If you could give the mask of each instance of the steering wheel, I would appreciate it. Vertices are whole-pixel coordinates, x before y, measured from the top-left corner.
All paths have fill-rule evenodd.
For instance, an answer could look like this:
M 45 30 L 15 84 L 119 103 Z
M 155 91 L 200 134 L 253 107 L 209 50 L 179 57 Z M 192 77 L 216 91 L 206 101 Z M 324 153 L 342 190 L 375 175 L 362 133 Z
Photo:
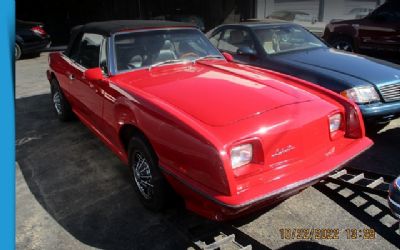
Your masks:
M 141 55 L 137 55 L 133 57 L 132 57 L 127 64 L 127 68 L 129 69 L 133 69 L 141 67 L 143 63 L 143 59 Z
M 180 56 L 180 59 L 182 59 L 190 57 L 195 57 L 195 58 L 199 57 L 199 55 L 193 52 L 187 52 L 189 53 L 185 53 Z

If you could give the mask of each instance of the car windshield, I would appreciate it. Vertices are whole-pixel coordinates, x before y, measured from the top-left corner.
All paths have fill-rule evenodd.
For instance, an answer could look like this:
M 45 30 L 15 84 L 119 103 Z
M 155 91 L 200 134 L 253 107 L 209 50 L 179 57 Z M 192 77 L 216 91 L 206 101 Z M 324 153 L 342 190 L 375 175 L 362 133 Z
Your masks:
M 270 26 L 266 27 L 260 27 L 254 28 L 255 34 L 261 45 L 267 54 L 275 54 L 292 51 L 324 47 L 327 47 L 324 43 L 303 28 L 299 26 Z
M 141 68 L 152 67 L 172 63 L 176 63 L 194 61 L 199 58 L 223 58 L 219 51 L 215 48 L 201 32 L 195 29 L 167 29 L 161 30 L 134 32 L 116 34 L 114 39 L 116 60 L 115 61 L 118 72 Z

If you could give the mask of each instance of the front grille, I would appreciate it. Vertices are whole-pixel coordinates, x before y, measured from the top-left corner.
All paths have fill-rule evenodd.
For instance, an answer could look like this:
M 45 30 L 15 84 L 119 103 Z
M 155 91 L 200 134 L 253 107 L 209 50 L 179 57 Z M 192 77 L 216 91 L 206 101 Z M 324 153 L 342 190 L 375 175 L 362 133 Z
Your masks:
M 400 100 L 400 82 L 398 83 L 390 84 L 382 86 L 379 88 L 382 96 L 385 102 L 391 102 Z

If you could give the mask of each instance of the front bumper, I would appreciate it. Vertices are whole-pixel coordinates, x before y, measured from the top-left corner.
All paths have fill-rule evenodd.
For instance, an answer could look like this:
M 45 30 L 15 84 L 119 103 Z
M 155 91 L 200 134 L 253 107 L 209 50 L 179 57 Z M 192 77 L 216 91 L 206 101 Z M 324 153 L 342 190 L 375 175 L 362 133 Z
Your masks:
M 397 102 L 387 103 L 382 103 L 382 102 L 370 104 L 359 105 L 361 111 L 365 122 L 368 124 L 369 123 L 373 123 L 386 122 L 397 118 L 400 117 L 400 101 L 395 101 Z
M 169 182 L 180 195 L 184 198 L 187 208 L 203 216 L 213 220 L 226 220 L 235 218 L 273 204 L 297 193 L 305 188 L 314 184 L 342 166 L 349 161 L 367 149 L 374 143 L 369 139 L 365 137 L 348 146 L 345 150 L 311 166 L 298 166 L 302 170 L 286 176 L 282 178 L 273 178 L 263 185 L 249 187 L 248 191 L 227 196 L 208 192 L 199 189 L 190 183 L 191 181 L 175 174 L 168 170 L 163 168 L 166 177 Z
M 389 190 L 388 200 L 389 206 L 393 214 L 400 220 L 400 185 L 399 187 L 400 181 L 400 176 L 390 185 Z

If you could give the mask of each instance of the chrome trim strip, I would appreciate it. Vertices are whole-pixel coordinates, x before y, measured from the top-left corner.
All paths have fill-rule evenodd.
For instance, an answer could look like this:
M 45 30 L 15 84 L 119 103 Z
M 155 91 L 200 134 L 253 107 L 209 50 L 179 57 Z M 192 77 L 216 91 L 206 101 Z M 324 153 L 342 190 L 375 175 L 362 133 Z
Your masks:
M 379 87 L 379 90 L 385 102 L 390 102 L 399 101 L 400 99 L 400 82 L 397 82 L 388 84 Z
M 68 63 L 73 67 L 81 71 L 82 72 L 86 71 L 88 69 L 74 60 L 65 55 L 66 54 L 61 53 L 61 55 L 67 63 Z

